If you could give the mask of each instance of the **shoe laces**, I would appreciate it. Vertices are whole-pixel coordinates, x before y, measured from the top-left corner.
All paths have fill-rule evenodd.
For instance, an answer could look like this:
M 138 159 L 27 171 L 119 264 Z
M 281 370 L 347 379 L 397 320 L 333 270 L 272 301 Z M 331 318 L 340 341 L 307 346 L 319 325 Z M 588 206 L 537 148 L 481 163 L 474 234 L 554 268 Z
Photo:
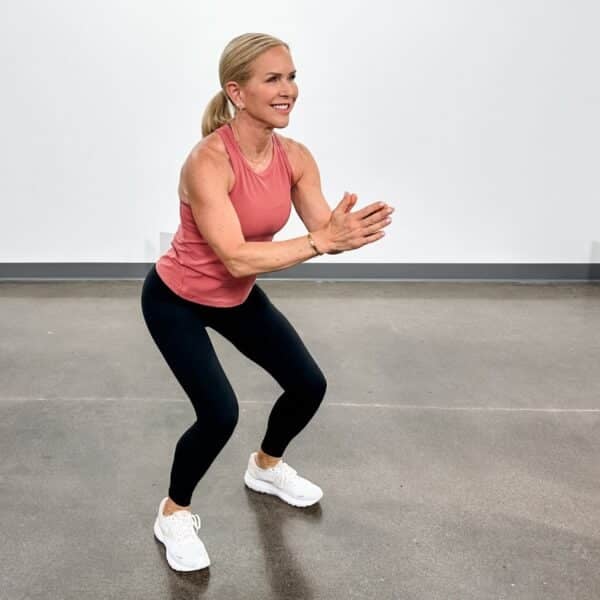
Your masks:
M 183 511 L 176 511 L 167 517 L 170 523 L 170 528 L 173 536 L 179 541 L 193 540 L 198 539 L 197 532 L 201 526 L 201 520 L 199 514 L 193 514 L 189 511 L 181 510 Z
M 277 486 L 283 488 L 295 478 L 298 472 L 285 462 L 281 461 L 275 468 L 275 482 Z

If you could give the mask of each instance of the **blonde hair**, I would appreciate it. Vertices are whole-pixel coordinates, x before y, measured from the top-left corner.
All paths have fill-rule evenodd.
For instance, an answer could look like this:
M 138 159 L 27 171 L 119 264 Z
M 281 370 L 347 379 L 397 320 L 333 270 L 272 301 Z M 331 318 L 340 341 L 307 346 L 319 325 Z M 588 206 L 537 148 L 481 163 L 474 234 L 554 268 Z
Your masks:
M 263 52 L 273 47 L 283 45 L 289 50 L 289 45 L 272 35 L 257 33 L 247 33 L 232 39 L 225 47 L 219 61 L 219 77 L 221 89 L 211 100 L 205 110 L 202 119 L 202 137 L 205 137 L 221 126 L 232 120 L 234 116 L 231 112 L 229 105 L 231 101 L 226 92 L 224 87 L 227 82 L 234 81 L 243 86 L 252 76 L 251 63 Z

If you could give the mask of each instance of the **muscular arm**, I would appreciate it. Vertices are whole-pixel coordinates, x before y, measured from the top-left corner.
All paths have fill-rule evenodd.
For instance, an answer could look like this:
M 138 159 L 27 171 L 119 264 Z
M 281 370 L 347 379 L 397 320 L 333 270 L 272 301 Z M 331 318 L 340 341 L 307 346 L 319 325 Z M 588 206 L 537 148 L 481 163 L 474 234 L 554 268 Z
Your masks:
M 243 277 L 273 271 L 281 270 L 305 261 L 314 256 L 314 251 L 310 245 L 306 235 L 285 241 L 257 242 L 246 242 L 238 218 L 227 191 L 227 177 L 223 159 L 207 148 L 196 153 L 184 169 L 182 176 L 190 199 L 190 204 L 194 220 L 201 234 L 234 277 Z M 325 232 L 320 229 L 314 231 L 313 235 L 320 252 L 327 252 L 331 247 Z
M 308 231 L 316 231 L 325 227 L 330 220 L 331 210 L 322 192 L 319 169 L 315 160 L 308 148 L 299 142 L 294 141 L 301 172 L 299 177 L 291 191 L 292 201 L 298 215 L 305 225 Z

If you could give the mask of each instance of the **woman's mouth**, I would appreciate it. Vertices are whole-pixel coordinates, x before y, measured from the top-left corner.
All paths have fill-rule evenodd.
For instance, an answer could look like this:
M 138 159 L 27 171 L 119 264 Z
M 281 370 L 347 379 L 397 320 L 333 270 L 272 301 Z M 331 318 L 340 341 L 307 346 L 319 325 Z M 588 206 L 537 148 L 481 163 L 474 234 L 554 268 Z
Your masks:
M 286 114 L 290 112 L 291 108 L 291 104 L 289 103 L 282 104 L 284 103 L 280 104 L 270 105 L 278 112 Z

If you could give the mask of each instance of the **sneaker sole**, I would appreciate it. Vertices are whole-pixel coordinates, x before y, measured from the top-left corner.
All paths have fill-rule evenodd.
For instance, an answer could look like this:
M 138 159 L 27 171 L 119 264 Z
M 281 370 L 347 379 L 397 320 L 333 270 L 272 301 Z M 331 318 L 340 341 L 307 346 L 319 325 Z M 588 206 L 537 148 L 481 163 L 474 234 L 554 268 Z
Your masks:
M 198 570 L 208 567 L 210 564 L 210 559 L 206 562 L 198 563 L 198 565 L 193 567 L 180 563 L 170 552 L 168 548 L 159 525 L 157 516 L 154 525 L 154 534 L 157 540 L 161 542 L 165 546 L 166 552 L 166 558 L 169 565 L 173 570 L 187 572 Z
M 255 478 L 246 470 L 244 477 L 244 481 L 247 487 L 257 492 L 278 496 L 279 498 L 287 503 L 296 507 L 307 507 L 315 504 L 322 498 L 323 494 L 322 494 L 316 499 L 303 501 L 292 497 L 272 484 Z

